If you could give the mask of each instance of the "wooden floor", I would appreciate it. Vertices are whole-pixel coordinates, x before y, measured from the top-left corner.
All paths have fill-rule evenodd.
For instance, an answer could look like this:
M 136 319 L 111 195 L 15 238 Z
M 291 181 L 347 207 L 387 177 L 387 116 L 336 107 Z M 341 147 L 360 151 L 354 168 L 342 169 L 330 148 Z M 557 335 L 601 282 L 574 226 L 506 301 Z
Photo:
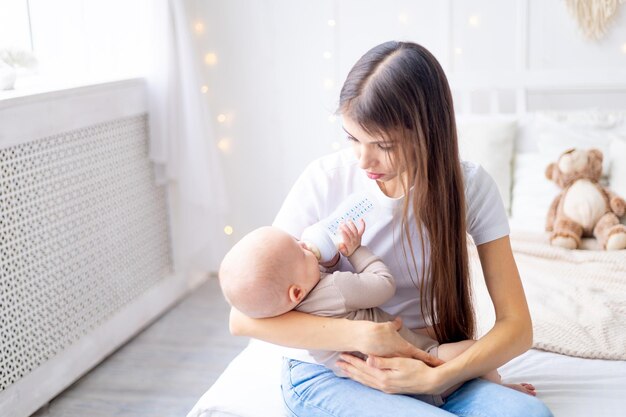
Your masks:
M 128 417 L 132 416 L 149 417 L 184 417 L 203 393 L 210 387 L 230 361 L 247 344 L 248 340 L 231 336 L 228 331 L 228 307 L 222 296 L 216 279 L 212 278 L 185 299 L 99 365 L 33 415 L 37 417 Z

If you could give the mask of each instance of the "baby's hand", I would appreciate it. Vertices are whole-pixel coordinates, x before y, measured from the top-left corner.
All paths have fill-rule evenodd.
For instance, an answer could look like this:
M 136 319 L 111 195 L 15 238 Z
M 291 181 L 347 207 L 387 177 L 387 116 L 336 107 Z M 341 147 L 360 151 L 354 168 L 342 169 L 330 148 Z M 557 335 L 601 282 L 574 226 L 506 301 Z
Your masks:
M 365 223 L 363 219 L 360 219 L 360 227 L 357 227 L 354 222 L 350 220 L 347 224 L 343 223 L 339 226 L 342 234 L 343 242 L 339 244 L 338 248 L 341 254 L 348 257 L 352 255 L 361 245 L 361 239 L 363 234 L 365 230 Z

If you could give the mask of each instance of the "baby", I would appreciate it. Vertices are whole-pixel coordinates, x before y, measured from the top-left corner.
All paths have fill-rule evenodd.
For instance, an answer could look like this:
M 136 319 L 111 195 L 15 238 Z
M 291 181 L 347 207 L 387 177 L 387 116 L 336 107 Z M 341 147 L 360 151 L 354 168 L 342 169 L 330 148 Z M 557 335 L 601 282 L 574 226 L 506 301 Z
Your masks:
M 219 277 L 221 287 L 225 297 L 232 306 L 252 318 L 264 318 L 277 316 L 294 309 L 302 312 L 324 316 L 343 317 L 354 320 L 368 320 L 378 322 L 390 321 L 395 319 L 377 307 L 391 298 L 395 292 L 395 282 L 386 265 L 366 247 L 361 245 L 361 238 L 365 229 L 364 221 L 357 227 L 353 222 L 340 225 L 343 241 L 339 246 L 339 252 L 347 257 L 356 272 L 332 271 L 320 266 L 315 248 L 274 227 L 263 227 L 255 230 L 244 237 L 226 254 L 220 266 Z M 457 356 L 475 342 L 470 340 L 440 345 L 424 333 L 414 332 L 402 326 L 399 333 L 409 342 L 433 356 L 430 366 L 436 366 Z M 339 352 L 311 351 L 312 355 L 318 363 L 323 364 L 340 376 L 345 376 L 335 364 L 339 356 Z M 441 405 L 444 398 L 458 388 L 460 384 L 444 392 L 441 396 L 419 395 L 415 397 L 436 405 Z M 535 388 L 529 384 L 506 384 L 510 387 L 535 396 Z M 494 382 L 501 383 L 500 375 L 495 370 L 482 377 Z

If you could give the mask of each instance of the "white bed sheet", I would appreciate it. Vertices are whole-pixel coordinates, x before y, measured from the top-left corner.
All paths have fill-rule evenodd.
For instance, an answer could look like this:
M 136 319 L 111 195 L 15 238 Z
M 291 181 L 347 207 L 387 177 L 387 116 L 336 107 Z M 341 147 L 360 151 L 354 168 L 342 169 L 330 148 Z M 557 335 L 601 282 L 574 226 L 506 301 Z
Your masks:
M 523 355 L 511 361 L 500 369 L 505 382 L 530 382 L 536 386 L 539 396 L 553 412 L 555 417 L 613 417 L 626 415 L 626 361 L 613 361 L 576 358 L 537 350 L 531 350 Z M 187 417 L 284 417 L 280 388 L 280 372 L 283 349 L 263 342 L 252 341 L 232 362 L 216 382 L 201 398 L 190 412 Z
M 555 417 L 617 417 L 626 415 L 626 361 L 615 361 L 595 359 L 585 359 L 532 349 L 499 369 L 506 383 L 519 382 L 530 382 L 537 388 L 539 396 L 552 411 Z

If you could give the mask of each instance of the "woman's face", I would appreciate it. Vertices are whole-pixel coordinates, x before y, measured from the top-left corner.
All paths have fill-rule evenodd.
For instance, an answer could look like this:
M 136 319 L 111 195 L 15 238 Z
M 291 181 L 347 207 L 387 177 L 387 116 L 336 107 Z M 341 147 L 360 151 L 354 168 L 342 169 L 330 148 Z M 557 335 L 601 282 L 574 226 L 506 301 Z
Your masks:
M 397 181 L 397 173 L 392 160 L 392 153 L 396 145 L 392 142 L 380 137 L 373 137 L 362 129 L 360 125 L 345 115 L 343 117 L 343 128 L 347 135 L 347 139 L 351 142 L 356 157 L 359 161 L 359 167 L 364 170 L 369 179 L 375 180 L 383 184 L 387 189 Z

